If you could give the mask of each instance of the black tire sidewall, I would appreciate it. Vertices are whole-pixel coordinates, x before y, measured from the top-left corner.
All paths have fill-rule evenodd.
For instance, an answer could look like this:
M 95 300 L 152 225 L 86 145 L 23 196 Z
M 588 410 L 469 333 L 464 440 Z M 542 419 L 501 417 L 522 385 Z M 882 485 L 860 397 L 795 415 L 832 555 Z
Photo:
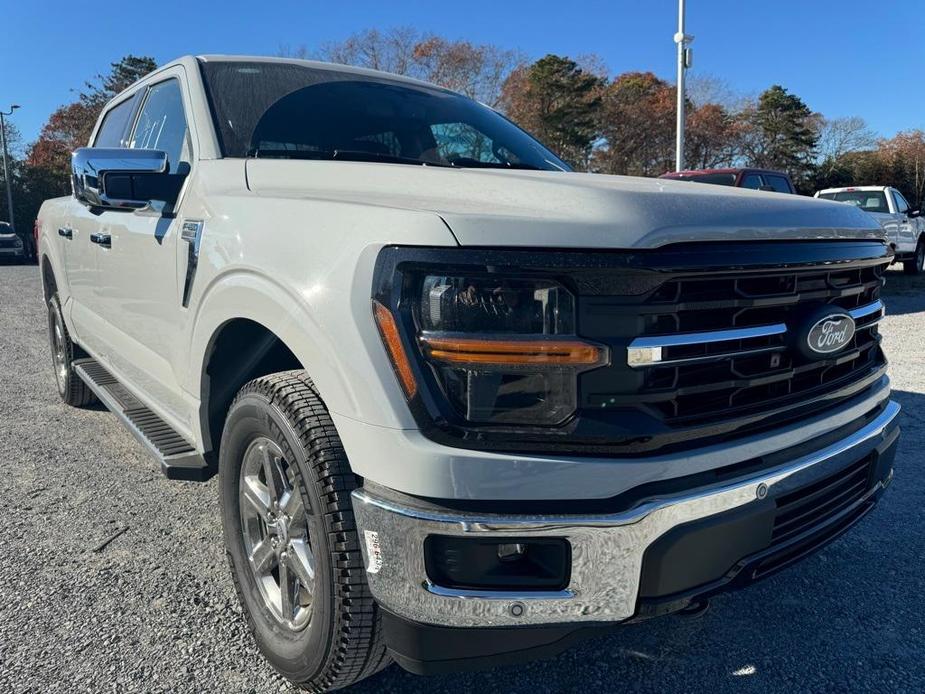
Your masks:
M 334 611 L 334 593 L 333 564 L 323 512 L 325 507 L 305 451 L 292 426 L 282 411 L 260 393 L 248 393 L 236 401 L 229 412 L 222 438 L 219 464 L 224 538 L 226 548 L 238 591 L 256 640 L 265 657 L 283 674 L 294 681 L 308 681 L 324 667 L 332 642 Z M 248 562 L 243 542 L 238 498 L 241 466 L 245 452 L 252 441 L 262 435 L 279 444 L 288 462 L 297 464 L 303 501 L 313 512 L 309 517 L 309 536 L 315 560 L 315 583 L 311 621 L 303 630 L 295 633 L 281 625 L 266 608 Z

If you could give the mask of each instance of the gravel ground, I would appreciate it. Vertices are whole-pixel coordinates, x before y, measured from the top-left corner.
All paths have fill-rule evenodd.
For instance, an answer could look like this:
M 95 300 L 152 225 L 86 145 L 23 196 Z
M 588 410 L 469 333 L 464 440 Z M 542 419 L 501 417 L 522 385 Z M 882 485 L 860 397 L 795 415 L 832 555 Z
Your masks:
M 5 367 L 0 379 L 0 614 L 0 691 L 83 692 L 275 692 L 291 690 L 261 659 L 243 623 L 223 558 L 215 479 L 207 483 L 170 482 L 108 411 L 70 409 L 58 401 L 50 365 L 38 276 L 35 267 L 0 267 L 0 352 Z M 715 599 L 711 610 L 701 619 L 664 618 L 625 628 L 613 635 L 588 642 L 550 661 L 480 673 L 419 679 L 393 667 L 356 687 L 355 692 L 584 691 L 708 692 L 845 691 L 925 692 L 925 624 L 917 602 L 925 592 L 925 536 L 920 519 L 925 502 L 925 359 L 925 283 L 893 271 L 886 290 L 889 314 L 882 327 L 891 358 L 894 387 L 905 411 L 895 482 L 879 508 L 846 536 L 809 560 L 745 591 Z

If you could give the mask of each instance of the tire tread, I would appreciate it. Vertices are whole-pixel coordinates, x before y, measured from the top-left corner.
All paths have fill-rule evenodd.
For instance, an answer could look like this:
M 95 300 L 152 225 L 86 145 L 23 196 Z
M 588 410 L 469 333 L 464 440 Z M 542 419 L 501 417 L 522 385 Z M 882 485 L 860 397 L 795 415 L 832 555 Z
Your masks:
M 238 400 L 252 393 L 259 393 L 284 414 L 301 442 L 324 503 L 323 514 L 330 549 L 335 584 L 333 632 L 328 655 L 321 669 L 309 681 L 296 683 L 304 690 L 318 692 L 346 687 L 383 669 L 391 663 L 382 635 L 381 613 L 368 587 L 352 506 L 351 493 L 357 486 L 357 479 L 351 470 L 333 422 L 311 379 L 304 371 L 287 371 L 260 377 L 244 385 L 232 403 L 232 409 Z M 242 587 L 232 570 L 236 590 L 240 593 Z M 254 631 L 254 625 L 248 613 L 249 626 Z

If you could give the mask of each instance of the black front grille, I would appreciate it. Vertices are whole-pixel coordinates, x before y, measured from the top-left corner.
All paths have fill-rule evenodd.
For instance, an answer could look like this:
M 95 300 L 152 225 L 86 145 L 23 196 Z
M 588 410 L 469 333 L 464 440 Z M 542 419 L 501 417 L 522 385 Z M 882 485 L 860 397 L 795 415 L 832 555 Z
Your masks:
M 635 411 L 636 420 L 623 415 L 625 421 L 655 420 L 648 444 L 655 450 L 657 442 L 687 441 L 697 437 L 740 435 L 820 412 L 858 394 L 883 376 L 886 366 L 877 326 L 882 314 L 879 299 L 888 258 L 872 256 L 841 260 L 839 243 L 829 243 L 815 247 L 818 253 L 830 252 L 831 260 L 788 267 L 761 262 L 768 247 L 751 249 L 743 243 L 736 267 L 698 269 L 694 266 L 661 274 L 661 281 L 647 283 L 637 295 L 583 297 L 581 304 L 581 334 L 612 346 L 613 366 L 584 375 L 582 382 L 583 407 L 599 418 Z M 828 308 L 865 313 L 868 306 L 872 311 L 857 319 L 857 329 L 849 345 L 825 358 L 808 358 L 795 345 L 795 335 L 807 326 L 809 318 Z M 627 351 L 635 342 L 680 336 L 693 337 L 692 343 L 664 347 L 659 361 L 631 368 Z M 728 341 L 700 340 L 698 334 L 757 328 L 777 326 L 778 332 Z M 799 256 L 800 244 L 792 244 L 792 254 Z
M 12 238 L 0 238 L 0 248 L 12 248 L 17 247 L 16 239 Z
M 883 363 L 876 324 L 859 329 L 850 345 L 830 359 L 809 361 L 787 346 L 786 334 L 720 346 L 725 351 L 762 347 L 780 350 L 724 359 L 720 361 L 654 367 L 647 370 L 641 392 L 667 423 L 685 425 L 730 417 L 763 409 L 768 409 L 850 383 L 853 378 Z M 822 272 L 798 272 L 770 275 L 745 275 L 717 280 L 696 278 L 674 280 L 663 285 L 644 305 L 647 312 L 642 335 L 700 332 L 776 324 L 793 324 L 800 311 L 811 305 L 829 305 L 851 310 L 877 301 L 882 283 L 882 266 Z M 700 345 L 668 349 L 665 359 L 681 359 L 710 355 L 707 347 Z

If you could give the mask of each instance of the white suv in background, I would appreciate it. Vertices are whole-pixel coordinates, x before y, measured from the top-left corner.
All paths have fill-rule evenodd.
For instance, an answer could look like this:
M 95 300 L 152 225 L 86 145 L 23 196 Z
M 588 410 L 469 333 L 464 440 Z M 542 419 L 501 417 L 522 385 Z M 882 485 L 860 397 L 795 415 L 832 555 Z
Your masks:
M 919 209 L 913 209 L 903 196 L 897 189 L 887 186 L 861 186 L 825 189 L 817 192 L 814 197 L 852 204 L 875 216 L 885 231 L 896 255 L 893 262 L 903 262 L 905 272 L 909 274 L 921 274 L 925 269 L 925 221 Z

